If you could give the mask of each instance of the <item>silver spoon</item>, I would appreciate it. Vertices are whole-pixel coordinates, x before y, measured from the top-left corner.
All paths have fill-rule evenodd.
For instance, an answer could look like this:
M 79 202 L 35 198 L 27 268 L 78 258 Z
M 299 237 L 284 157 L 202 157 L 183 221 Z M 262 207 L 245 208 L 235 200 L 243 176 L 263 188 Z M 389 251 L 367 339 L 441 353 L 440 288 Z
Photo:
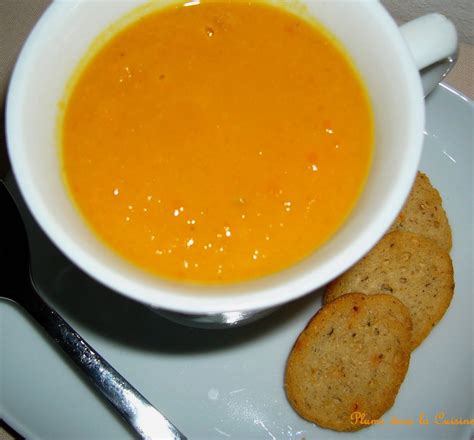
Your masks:
M 104 359 L 72 328 L 67 324 L 61 316 L 47 305 L 36 291 L 31 276 L 29 250 L 26 232 L 23 222 L 16 205 L 4 182 L 0 180 L 0 194 L 1 218 L 3 222 L 0 248 L 2 288 L 0 298 L 8 299 L 22 306 L 44 329 L 87 376 L 96 387 L 110 402 L 121 415 L 132 427 L 141 439 L 187 439 L 184 435 L 155 408 Z

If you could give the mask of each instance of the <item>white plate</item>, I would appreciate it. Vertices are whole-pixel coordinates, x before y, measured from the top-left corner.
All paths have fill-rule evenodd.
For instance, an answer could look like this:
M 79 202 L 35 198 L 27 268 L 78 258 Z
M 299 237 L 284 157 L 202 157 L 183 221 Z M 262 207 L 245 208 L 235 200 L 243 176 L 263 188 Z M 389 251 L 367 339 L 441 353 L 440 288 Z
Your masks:
M 441 426 L 434 423 L 436 414 L 444 412 L 447 418 L 474 419 L 473 360 L 472 244 L 473 239 L 472 192 L 473 104 L 450 89 L 439 87 L 427 100 L 427 123 L 424 154 L 421 166 L 441 193 L 453 229 L 454 243 L 452 254 L 455 270 L 456 289 L 452 303 L 444 318 L 422 345 L 413 353 L 410 368 L 393 408 L 383 416 L 386 424 L 347 434 L 322 430 L 298 417 L 287 402 L 283 387 L 283 375 L 286 358 L 298 334 L 320 306 L 321 291 L 284 307 L 269 317 L 247 327 L 230 330 L 209 331 L 186 328 L 170 323 L 146 308 L 110 292 L 91 280 L 72 265 L 54 248 L 29 218 L 28 225 L 31 238 L 34 274 L 37 284 L 49 302 L 107 359 L 191 439 L 311 439 L 315 438 L 388 439 L 469 439 L 474 433 L 474 426 L 453 425 Z M 1 381 L 0 408 L 2 416 L 12 427 L 28 438 L 43 439 L 124 439 L 133 437 L 121 421 L 30 319 L 16 305 L 3 301 L 0 305 L 1 331 Z M 412 426 L 391 424 L 393 418 L 415 420 Z M 418 424 L 421 412 L 430 423 L 426 425 Z

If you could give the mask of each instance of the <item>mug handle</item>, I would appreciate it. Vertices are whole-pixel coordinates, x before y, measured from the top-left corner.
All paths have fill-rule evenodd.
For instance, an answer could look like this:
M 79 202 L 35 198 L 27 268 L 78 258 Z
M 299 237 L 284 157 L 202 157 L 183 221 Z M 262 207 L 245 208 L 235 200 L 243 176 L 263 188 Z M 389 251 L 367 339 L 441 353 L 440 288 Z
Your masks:
M 401 26 L 400 31 L 407 44 L 412 55 L 416 66 L 420 71 L 425 96 L 427 96 L 448 73 L 454 66 L 457 59 L 458 51 L 458 39 L 456 30 L 454 25 L 449 19 L 442 15 L 437 13 L 432 13 L 415 19 Z

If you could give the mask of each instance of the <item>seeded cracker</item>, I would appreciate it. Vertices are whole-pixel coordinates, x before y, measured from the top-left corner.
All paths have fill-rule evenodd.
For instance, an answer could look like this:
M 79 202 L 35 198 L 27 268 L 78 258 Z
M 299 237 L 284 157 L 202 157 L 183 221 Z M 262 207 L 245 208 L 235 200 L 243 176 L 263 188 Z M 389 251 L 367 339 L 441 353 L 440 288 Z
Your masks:
M 400 301 L 391 295 L 365 295 L 358 293 L 353 293 L 341 297 L 323 307 L 312 319 L 298 338 L 290 354 L 287 364 L 285 378 L 285 386 L 288 399 L 292 406 L 302 417 L 323 427 L 339 431 L 355 431 L 368 426 L 360 423 L 354 423 L 354 413 L 364 413 L 366 419 L 378 419 L 392 406 L 408 368 L 411 350 L 411 322 L 410 313 Z
M 439 246 L 449 252 L 452 246 L 452 240 L 451 229 L 445 212 L 442 205 L 442 200 L 439 193 L 431 184 L 429 179 L 425 174 L 418 172 L 416 179 L 405 205 L 392 226 L 389 232 L 398 230 L 416 233 L 432 239 L 439 244 Z
M 346 293 L 355 292 L 362 292 L 366 294 L 387 293 L 396 297 L 409 309 L 413 323 L 413 350 L 421 343 L 445 313 L 452 299 L 454 287 L 453 267 L 449 254 L 430 239 L 410 232 L 395 231 L 386 235 L 365 257 L 349 270 L 329 284 L 326 289 L 324 302 L 327 303 Z

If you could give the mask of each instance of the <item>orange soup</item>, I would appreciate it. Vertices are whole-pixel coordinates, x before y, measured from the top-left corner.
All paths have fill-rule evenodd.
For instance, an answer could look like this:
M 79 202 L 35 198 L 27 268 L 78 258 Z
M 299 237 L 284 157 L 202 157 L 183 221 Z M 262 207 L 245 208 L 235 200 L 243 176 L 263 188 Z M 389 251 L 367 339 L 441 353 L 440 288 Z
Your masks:
M 252 279 L 284 269 L 312 253 L 334 234 L 351 212 L 368 175 L 374 140 L 372 112 L 366 90 L 347 55 L 329 35 L 317 25 L 263 2 L 218 2 L 170 6 L 147 14 L 110 36 L 79 71 L 67 95 L 60 125 L 64 174 L 71 196 L 88 224 L 109 247 L 135 265 L 164 278 L 199 283 L 225 283 Z

